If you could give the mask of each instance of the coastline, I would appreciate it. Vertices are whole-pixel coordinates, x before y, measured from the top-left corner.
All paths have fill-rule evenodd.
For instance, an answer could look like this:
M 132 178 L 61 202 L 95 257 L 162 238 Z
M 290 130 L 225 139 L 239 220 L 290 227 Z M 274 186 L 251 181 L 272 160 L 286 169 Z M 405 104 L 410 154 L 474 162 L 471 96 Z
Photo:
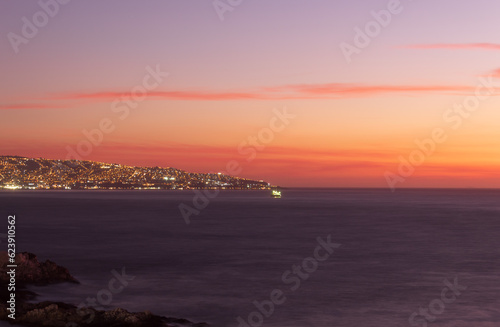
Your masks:
M 79 284 L 79 281 L 70 274 L 69 270 L 49 260 L 40 263 L 35 254 L 27 252 L 17 253 L 15 261 L 16 265 L 15 288 L 9 287 L 8 262 L 7 252 L 3 251 L 0 255 L 0 320 L 13 324 L 25 326 L 81 326 L 100 327 L 104 326 L 129 327 L 210 327 L 205 323 L 195 323 L 185 319 L 158 316 L 149 311 L 139 312 L 130 312 L 122 308 L 116 308 L 109 310 L 99 310 L 91 306 L 83 307 L 57 301 L 45 301 L 33 303 L 39 295 L 26 289 L 29 285 L 45 286 L 62 283 L 72 283 Z M 15 294 L 14 300 L 8 300 L 13 298 L 11 294 Z

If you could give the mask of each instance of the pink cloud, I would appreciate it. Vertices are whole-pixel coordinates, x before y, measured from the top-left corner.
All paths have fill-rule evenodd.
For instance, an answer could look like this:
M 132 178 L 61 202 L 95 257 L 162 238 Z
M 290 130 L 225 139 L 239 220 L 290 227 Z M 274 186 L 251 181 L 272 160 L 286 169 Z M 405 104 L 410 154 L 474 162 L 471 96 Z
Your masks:
M 23 104 L 18 104 L 0 105 L 0 110 L 11 110 L 30 109 L 51 109 L 66 108 L 65 106 L 57 105 L 37 104 L 31 104 L 21 103 Z
M 335 97 L 353 97 L 371 95 L 400 94 L 421 93 L 434 93 L 438 92 L 451 93 L 458 93 L 471 91 L 473 88 L 466 86 L 455 86 L 433 85 L 371 85 L 349 84 L 343 84 L 334 83 L 330 84 L 322 84 L 298 85 L 288 86 L 296 92 L 301 94 L 314 96 L 315 95 L 323 96 L 328 95 Z
M 500 67 L 499 69 L 493 70 L 493 71 L 488 74 L 492 76 L 495 78 L 500 78 Z
M 403 48 L 420 49 L 475 49 L 496 50 L 500 50 L 500 44 L 492 43 L 473 43 L 453 44 L 440 43 L 436 44 L 419 44 L 403 46 Z
M 206 101 L 249 100 L 283 100 L 306 99 L 327 99 L 350 98 L 394 94 L 408 95 L 415 94 L 443 93 L 450 94 L 461 94 L 474 91 L 474 87 L 466 86 L 426 85 L 374 85 L 331 83 L 325 84 L 310 84 L 288 85 L 273 87 L 267 87 L 243 92 L 239 91 L 161 91 L 149 92 L 147 96 L 150 99 L 173 100 Z M 81 93 L 73 94 L 69 94 L 55 97 L 52 99 L 107 101 L 111 101 L 125 97 L 130 97 L 131 93 L 114 91 L 114 92 Z
M 156 91 L 154 92 L 148 92 L 146 97 L 153 98 L 179 100 L 230 100 L 253 99 L 262 99 L 266 97 L 257 93 L 239 92 L 220 92 L 198 91 Z M 81 99 L 85 100 L 89 99 L 100 100 L 100 99 L 104 100 L 119 99 L 122 97 L 129 97 L 131 96 L 130 92 L 98 92 L 96 93 L 80 93 L 61 96 L 64 99 Z
M 476 88 L 472 86 L 454 85 L 378 85 L 334 83 L 326 83 L 322 84 L 299 84 L 257 88 L 253 90 L 239 91 L 223 91 L 201 90 L 195 91 L 191 90 L 159 91 L 149 92 L 146 99 L 153 100 L 215 101 L 258 100 L 298 100 L 331 99 L 358 98 L 372 96 L 397 95 L 406 96 L 426 94 L 437 94 L 464 95 L 473 93 Z M 42 100 L 60 101 L 67 100 L 93 102 L 110 102 L 116 100 L 129 99 L 134 100 L 130 92 L 114 91 L 105 92 L 73 93 L 53 95 Z M 17 104 L 0 105 L 0 110 L 15 109 L 44 109 L 67 108 L 68 105 L 37 103 L 21 103 Z M 500 68 L 489 74 L 500 79 Z

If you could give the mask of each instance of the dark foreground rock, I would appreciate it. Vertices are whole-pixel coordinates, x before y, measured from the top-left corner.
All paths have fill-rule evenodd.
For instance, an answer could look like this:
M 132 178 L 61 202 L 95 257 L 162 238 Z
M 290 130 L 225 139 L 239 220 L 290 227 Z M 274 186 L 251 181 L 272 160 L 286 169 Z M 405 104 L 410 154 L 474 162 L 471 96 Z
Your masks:
M 89 327 L 106 327 L 110 326 L 117 327 L 208 327 L 206 323 L 197 324 L 186 320 L 156 316 L 149 312 L 132 313 L 120 308 L 107 311 L 101 311 L 91 308 L 77 309 L 75 306 L 58 302 L 42 302 L 37 304 L 29 303 L 24 303 L 17 308 L 15 323 L 27 326 L 43 326 L 66 327 L 86 326 Z M 9 313 L 3 305 L 0 309 L 0 319 L 4 320 L 8 320 L 7 316 Z
M 148 312 L 132 313 L 120 308 L 104 311 L 91 308 L 78 308 L 72 305 L 60 302 L 52 302 L 30 303 L 26 302 L 35 298 L 36 294 L 30 292 L 25 289 L 25 285 L 45 285 L 64 282 L 79 283 L 66 268 L 59 266 L 51 261 L 39 262 L 35 254 L 24 252 L 16 255 L 16 304 L 15 321 L 7 317 L 11 312 L 7 310 L 7 302 L 10 293 L 7 289 L 9 283 L 8 268 L 8 257 L 6 252 L 0 252 L 0 320 L 8 320 L 11 324 L 27 326 L 84 327 L 210 327 L 204 323 L 194 323 L 184 319 L 161 317 Z
M 60 266 L 49 260 L 44 261 L 46 262 L 39 262 L 38 258 L 33 253 L 24 252 L 16 254 L 15 263 L 17 264 L 16 273 L 16 284 L 23 284 L 46 285 L 55 283 L 66 282 L 79 283 L 69 272 L 66 268 Z M 10 279 L 6 272 L 10 269 L 7 267 L 9 258 L 6 251 L 0 252 L 0 282 L 6 282 Z

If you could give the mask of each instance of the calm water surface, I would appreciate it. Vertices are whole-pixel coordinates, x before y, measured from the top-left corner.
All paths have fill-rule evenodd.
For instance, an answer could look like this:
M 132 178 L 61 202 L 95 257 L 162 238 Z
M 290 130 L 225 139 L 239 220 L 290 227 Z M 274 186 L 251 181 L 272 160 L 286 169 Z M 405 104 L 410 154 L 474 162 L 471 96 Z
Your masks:
M 468 287 L 454 301 L 434 310 L 442 311 L 429 326 L 496 326 L 500 326 L 500 190 L 399 190 L 393 194 L 389 190 L 315 189 L 284 190 L 282 199 L 273 199 L 264 191 L 224 191 L 186 225 L 178 209 L 179 203 L 192 204 L 193 191 L 68 191 L 0 192 L 1 215 L 5 218 L 0 231 L 5 234 L 7 214 L 16 214 L 18 251 L 29 251 L 66 267 L 81 281 L 80 285 L 60 285 L 32 288 L 41 295 L 38 300 L 58 300 L 78 304 L 108 288 L 112 270 L 124 270 L 135 277 L 121 293 L 115 294 L 107 308 L 123 307 L 131 311 L 149 310 L 157 314 L 207 322 L 216 327 L 238 326 L 237 317 L 247 318 L 256 308 L 253 302 L 268 300 L 273 289 L 283 290 L 286 301 L 275 307 L 273 315 L 264 318 L 263 327 L 299 327 L 411 326 L 408 320 L 412 313 L 440 298 L 444 285 L 443 280 L 458 278 L 458 284 Z M 328 237 L 341 246 L 293 291 L 293 283 L 284 283 L 281 275 L 314 254 L 318 237 Z

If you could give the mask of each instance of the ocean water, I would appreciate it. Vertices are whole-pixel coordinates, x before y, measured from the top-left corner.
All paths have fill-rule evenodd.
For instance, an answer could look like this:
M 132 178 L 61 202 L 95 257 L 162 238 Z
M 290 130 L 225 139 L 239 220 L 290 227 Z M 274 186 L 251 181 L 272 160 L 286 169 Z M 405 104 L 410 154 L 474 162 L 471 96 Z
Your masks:
M 286 189 L 282 199 L 272 199 L 266 191 L 223 191 L 186 224 L 178 208 L 179 204 L 192 205 L 194 193 L 190 191 L 23 191 L 0 192 L 1 233 L 5 233 L 8 214 L 16 214 L 18 251 L 28 251 L 67 267 L 81 285 L 60 284 L 46 287 L 31 287 L 40 295 L 37 300 L 56 300 L 78 304 L 99 296 L 106 308 L 122 307 L 130 311 L 151 311 L 156 314 L 208 323 L 215 327 L 238 326 L 240 317 L 252 326 L 286 327 L 429 326 L 479 327 L 500 326 L 500 190 L 399 190 L 394 193 L 380 189 Z M 119 293 L 109 293 L 109 283 L 115 270 L 121 272 L 124 267 L 126 274 L 136 277 Z M 329 235 L 332 243 L 341 244 L 322 262 L 312 260 L 319 238 L 326 240 Z M 273 290 L 281 290 L 281 304 L 267 305 Z M 310 273 L 301 268 L 300 275 L 289 273 L 284 281 L 283 274 L 304 262 Z M 427 318 L 419 316 L 411 323 L 409 317 L 420 309 L 427 310 Z M 448 291 L 444 280 L 460 285 L 453 291 Z M 254 301 L 263 304 L 266 315 L 259 313 Z

